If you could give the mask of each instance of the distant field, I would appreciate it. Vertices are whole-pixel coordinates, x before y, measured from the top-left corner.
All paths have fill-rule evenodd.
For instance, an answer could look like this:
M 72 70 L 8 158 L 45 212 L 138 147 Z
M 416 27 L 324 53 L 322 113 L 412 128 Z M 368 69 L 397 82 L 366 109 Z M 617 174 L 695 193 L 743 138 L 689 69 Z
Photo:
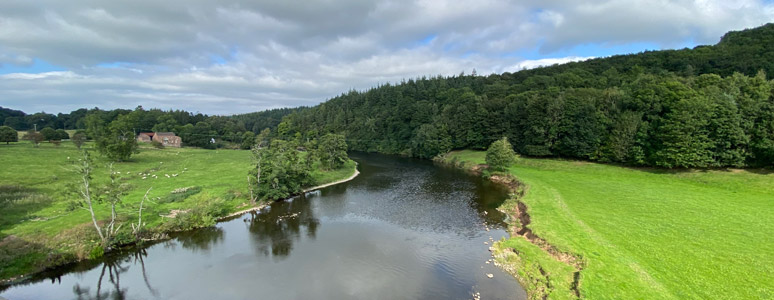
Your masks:
M 48 254 L 40 249 L 59 254 L 70 254 L 82 256 L 90 239 L 95 239 L 94 228 L 90 227 L 89 211 L 79 208 L 72 209 L 72 201 L 75 197 L 64 193 L 68 185 L 78 182 L 78 176 L 71 171 L 71 162 L 79 158 L 79 151 L 69 142 L 64 142 L 59 147 L 45 142 L 35 149 L 28 141 L 8 145 L 0 145 L 0 187 L 21 186 L 30 190 L 23 192 L 34 195 L 11 205 L 0 200 L 0 278 L 28 272 L 43 264 Z M 132 189 L 124 198 L 118 214 L 130 219 L 123 221 L 127 229 L 130 221 L 136 221 L 139 204 L 146 190 L 151 187 L 150 197 L 153 202 L 145 203 L 142 219 L 151 227 L 160 224 L 164 215 L 175 209 L 185 209 L 197 202 L 210 198 L 222 198 L 231 212 L 243 209 L 248 201 L 247 174 L 252 165 L 250 150 L 211 150 L 184 148 L 168 148 L 160 150 L 144 146 L 139 154 L 133 155 L 130 162 L 115 163 L 115 170 L 120 172 Z M 350 161 L 344 169 L 328 172 L 316 171 L 313 175 L 316 181 L 322 183 L 349 177 L 354 171 L 355 163 Z M 181 201 L 171 202 L 164 201 L 174 189 L 196 187 L 200 192 Z M 107 177 L 107 168 L 95 150 L 93 156 L 100 165 L 94 171 L 95 179 L 104 181 Z M 109 218 L 109 205 L 98 205 L 96 211 L 99 219 Z M 20 253 L 26 253 L 30 256 L 19 260 Z M 17 242 L 11 243 L 9 236 L 13 236 Z M 14 191 L 5 191 L 5 195 L 11 195 Z M 4 194 L 0 188 L 0 199 Z M 140 174 L 153 174 L 148 177 Z
M 585 264 L 580 274 L 580 293 L 586 299 L 774 299 L 774 174 L 770 171 L 748 170 L 673 171 L 633 169 L 593 163 L 547 159 L 522 158 L 508 170 L 528 187 L 522 200 L 527 205 L 533 231 L 563 252 L 571 253 L 581 257 Z M 549 299 L 569 299 L 574 297 L 570 290 L 573 268 L 556 260 L 522 237 L 516 237 L 497 245 L 522 254 L 509 261 L 517 266 L 522 277 L 540 268 L 547 273 L 553 287 Z M 453 153 L 447 159 L 484 164 L 484 152 L 462 151 Z

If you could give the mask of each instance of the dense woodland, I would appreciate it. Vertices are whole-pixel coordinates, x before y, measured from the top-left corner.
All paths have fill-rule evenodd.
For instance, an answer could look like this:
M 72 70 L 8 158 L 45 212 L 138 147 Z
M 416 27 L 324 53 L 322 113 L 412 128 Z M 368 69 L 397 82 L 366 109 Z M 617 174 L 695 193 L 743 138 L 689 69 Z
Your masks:
M 500 137 L 507 137 L 520 154 L 532 156 L 560 157 L 638 165 L 669 167 L 716 167 L 773 166 L 774 161 L 774 82 L 769 80 L 774 72 L 774 25 L 770 24 L 759 28 L 726 34 L 717 45 L 670 51 L 659 51 L 605 58 L 498 75 L 421 78 L 394 85 L 385 85 L 363 92 L 351 91 L 310 109 L 292 113 L 278 126 L 279 135 L 315 136 L 327 132 L 344 133 L 352 150 L 392 153 L 428 158 L 453 149 L 483 149 Z
M 774 72 L 774 25 L 770 24 L 758 28 L 725 34 L 717 45 L 616 56 L 516 72 L 482 76 L 462 74 L 450 77 L 424 77 L 376 87 L 366 91 L 351 91 L 311 108 L 281 109 L 234 116 L 209 116 L 181 111 L 82 109 L 59 115 L 40 113 L 30 115 L 7 109 L 0 109 L 0 123 L 23 131 L 36 123 L 38 128 L 69 129 L 93 127 L 97 123 L 107 124 L 126 116 L 124 127 L 133 131 L 175 131 L 189 146 L 216 147 L 208 142 L 211 138 L 234 143 L 252 142 L 253 137 L 264 128 L 272 128 L 272 136 L 299 142 L 311 140 L 328 133 L 343 134 L 351 150 L 399 154 L 427 158 L 455 149 L 483 149 L 496 140 L 506 137 L 521 155 L 570 158 L 635 165 L 670 167 L 737 167 L 774 165 L 774 81 L 770 80 Z

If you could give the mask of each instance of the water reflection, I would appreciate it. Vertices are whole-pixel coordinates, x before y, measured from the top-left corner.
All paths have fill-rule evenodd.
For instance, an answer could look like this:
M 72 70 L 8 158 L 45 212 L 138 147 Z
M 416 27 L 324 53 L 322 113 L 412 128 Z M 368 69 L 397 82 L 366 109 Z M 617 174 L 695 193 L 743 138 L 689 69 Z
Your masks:
M 213 245 L 224 242 L 224 232 L 222 228 L 218 227 L 209 227 L 181 233 L 174 235 L 176 242 L 169 242 L 166 244 L 170 247 L 174 247 L 179 244 L 181 246 L 185 249 L 196 251 L 209 252 L 209 251 Z
M 72 290 L 76 299 L 81 300 L 105 300 L 109 299 L 122 300 L 127 298 L 128 288 L 121 286 L 121 275 L 127 272 L 132 265 L 139 265 L 141 268 L 141 272 L 145 286 L 150 294 L 154 296 L 159 296 L 158 291 L 152 286 L 147 273 L 144 259 L 148 254 L 145 249 L 141 249 L 128 255 L 114 258 L 108 258 L 103 262 L 94 293 L 92 294 L 90 285 L 82 286 L 78 283 L 74 285 Z M 61 284 L 61 276 L 51 278 L 53 284 L 56 278 Z
M 315 239 L 320 222 L 315 216 L 309 198 L 303 195 L 290 200 L 273 203 L 271 206 L 259 212 L 253 212 L 247 215 L 243 220 L 246 224 L 256 251 L 265 256 L 270 256 L 276 259 L 281 259 L 289 255 L 293 248 L 293 243 L 299 240 L 303 234 L 310 239 Z

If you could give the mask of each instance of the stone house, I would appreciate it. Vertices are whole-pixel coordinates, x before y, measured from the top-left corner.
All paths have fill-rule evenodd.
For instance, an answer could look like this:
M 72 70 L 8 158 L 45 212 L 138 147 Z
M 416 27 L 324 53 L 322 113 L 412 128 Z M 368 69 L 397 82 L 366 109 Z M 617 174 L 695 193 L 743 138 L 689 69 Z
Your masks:
M 140 142 L 150 143 L 151 142 L 154 135 L 154 133 L 152 132 L 141 132 L 137 137 L 137 141 Z
M 178 148 L 182 146 L 181 138 L 177 136 L 172 132 L 157 132 L 153 135 L 152 139 L 153 141 L 157 141 L 161 143 L 166 147 L 176 147 Z
M 155 132 L 157 133 L 149 132 L 141 132 L 137 137 L 137 142 L 142 142 L 149 143 L 153 141 L 157 141 L 166 147 L 176 147 L 178 148 L 182 146 L 182 142 L 180 137 L 176 136 L 173 132 Z

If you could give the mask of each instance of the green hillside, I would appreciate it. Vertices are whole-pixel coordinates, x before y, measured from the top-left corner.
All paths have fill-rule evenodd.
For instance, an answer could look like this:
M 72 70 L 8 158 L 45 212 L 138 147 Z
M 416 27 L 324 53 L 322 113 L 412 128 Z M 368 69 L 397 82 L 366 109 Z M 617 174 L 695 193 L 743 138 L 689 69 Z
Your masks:
M 679 50 L 657 51 L 611 57 L 517 72 L 483 76 L 467 75 L 412 79 L 393 85 L 387 84 L 363 92 L 351 91 L 312 108 L 289 114 L 280 125 L 282 135 L 290 136 L 313 137 L 325 132 L 345 133 L 352 150 L 399 154 L 428 158 L 455 149 L 483 149 L 501 136 L 507 136 L 519 153 L 531 156 L 576 158 L 586 160 L 672 168 L 691 167 L 774 166 L 774 83 L 770 81 L 774 59 L 774 25 L 770 24 L 759 28 L 726 34 L 718 45 Z

